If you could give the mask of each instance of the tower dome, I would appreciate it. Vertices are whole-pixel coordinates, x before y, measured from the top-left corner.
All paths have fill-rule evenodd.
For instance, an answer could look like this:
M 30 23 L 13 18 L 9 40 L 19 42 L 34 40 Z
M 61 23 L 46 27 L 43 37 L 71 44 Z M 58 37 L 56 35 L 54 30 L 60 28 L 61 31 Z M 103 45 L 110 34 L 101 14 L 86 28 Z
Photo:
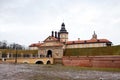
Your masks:
M 68 33 L 66 29 L 65 30 L 65 26 L 64 21 L 61 25 L 60 33 Z
M 58 39 L 59 37 L 60 42 L 67 42 L 68 40 L 68 33 L 65 27 L 64 21 L 61 25 L 61 28 L 58 34 Z

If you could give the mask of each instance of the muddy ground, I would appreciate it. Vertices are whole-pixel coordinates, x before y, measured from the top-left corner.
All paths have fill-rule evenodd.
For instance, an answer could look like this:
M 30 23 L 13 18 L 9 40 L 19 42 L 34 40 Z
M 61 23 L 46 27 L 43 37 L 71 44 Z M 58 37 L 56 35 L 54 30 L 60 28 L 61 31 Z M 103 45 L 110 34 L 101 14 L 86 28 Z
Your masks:
M 77 67 L 67 67 L 60 65 L 45 65 L 29 64 L 16 64 L 18 65 L 12 64 L 0 64 L 0 80 L 120 80 L 120 72 L 108 71 L 110 72 L 106 71 L 102 71 L 88 70 L 87 69 L 85 70 L 81 69 Z

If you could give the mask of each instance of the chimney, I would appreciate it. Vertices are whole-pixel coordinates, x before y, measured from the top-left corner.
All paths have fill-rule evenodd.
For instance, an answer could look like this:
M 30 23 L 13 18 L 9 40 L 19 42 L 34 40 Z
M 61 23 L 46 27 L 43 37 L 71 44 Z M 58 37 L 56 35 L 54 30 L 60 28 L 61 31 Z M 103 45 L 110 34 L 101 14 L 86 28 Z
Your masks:
M 60 39 L 60 33 L 58 31 L 58 39 Z
M 54 37 L 54 31 L 52 31 L 52 35 L 50 36 Z
M 57 38 L 57 31 L 55 31 L 55 38 Z

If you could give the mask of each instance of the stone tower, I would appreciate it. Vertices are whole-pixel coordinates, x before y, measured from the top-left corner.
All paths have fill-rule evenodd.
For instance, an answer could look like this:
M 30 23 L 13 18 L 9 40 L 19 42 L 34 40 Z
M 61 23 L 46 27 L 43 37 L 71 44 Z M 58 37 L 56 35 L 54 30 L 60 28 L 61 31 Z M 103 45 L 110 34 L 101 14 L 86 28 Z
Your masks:
M 61 25 L 61 28 L 58 34 L 58 39 L 59 37 L 60 42 L 64 42 L 64 43 L 68 41 L 68 33 L 66 29 L 65 28 L 65 24 L 63 22 Z

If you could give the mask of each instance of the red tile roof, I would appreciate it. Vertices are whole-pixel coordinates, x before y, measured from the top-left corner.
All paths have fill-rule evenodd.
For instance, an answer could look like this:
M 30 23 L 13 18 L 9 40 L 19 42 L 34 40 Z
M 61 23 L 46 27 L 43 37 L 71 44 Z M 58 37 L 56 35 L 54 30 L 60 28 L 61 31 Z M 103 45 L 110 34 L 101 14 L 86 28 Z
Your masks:
M 30 45 L 28 46 L 30 47 L 37 47 L 41 45 L 43 43 L 34 43 Z
M 73 41 L 69 41 L 66 43 L 67 45 L 74 44 L 84 44 L 87 43 L 85 44 L 94 43 L 110 43 L 108 42 L 112 43 L 108 40 L 106 39 L 93 39 L 89 40 L 81 40 Z
M 55 46 L 56 47 L 63 46 L 63 44 L 59 44 L 49 45 L 41 45 L 45 43 L 34 43 L 29 46 L 30 47 L 50 47 Z
M 66 43 L 67 45 L 78 44 L 83 44 L 96 43 L 112 43 L 112 42 L 106 39 L 92 39 L 88 40 L 79 40 L 73 41 L 69 41 Z M 59 46 L 63 46 L 63 44 L 59 44 L 49 45 L 46 46 L 41 44 L 45 44 L 43 43 L 34 43 L 29 46 L 30 47 L 52 47 L 53 46 L 58 47 Z M 53 38 L 54 38 L 54 37 L 53 36 Z M 56 41 L 56 38 L 55 39 Z
M 48 41 L 46 40 L 51 41 L 58 41 L 58 39 L 54 37 L 50 36 L 43 41 L 44 42 Z M 48 40 L 48 38 L 51 38 L 53 40 Z
M 30 45 L 28 46 L 30 47 L 38 47 L 42 46 L 43 43 L 34 43 Z M 47 42 L 45 41 L 49 42 L 47 40 L 48 38 L 52 38 L 53 39 L 49 41 L 58 41 L 58 39 L 54 37 L 50 36 L 43 41 L 43 42 Z M 62 46 L 60 45 L 54 45 L 57 46 Z

